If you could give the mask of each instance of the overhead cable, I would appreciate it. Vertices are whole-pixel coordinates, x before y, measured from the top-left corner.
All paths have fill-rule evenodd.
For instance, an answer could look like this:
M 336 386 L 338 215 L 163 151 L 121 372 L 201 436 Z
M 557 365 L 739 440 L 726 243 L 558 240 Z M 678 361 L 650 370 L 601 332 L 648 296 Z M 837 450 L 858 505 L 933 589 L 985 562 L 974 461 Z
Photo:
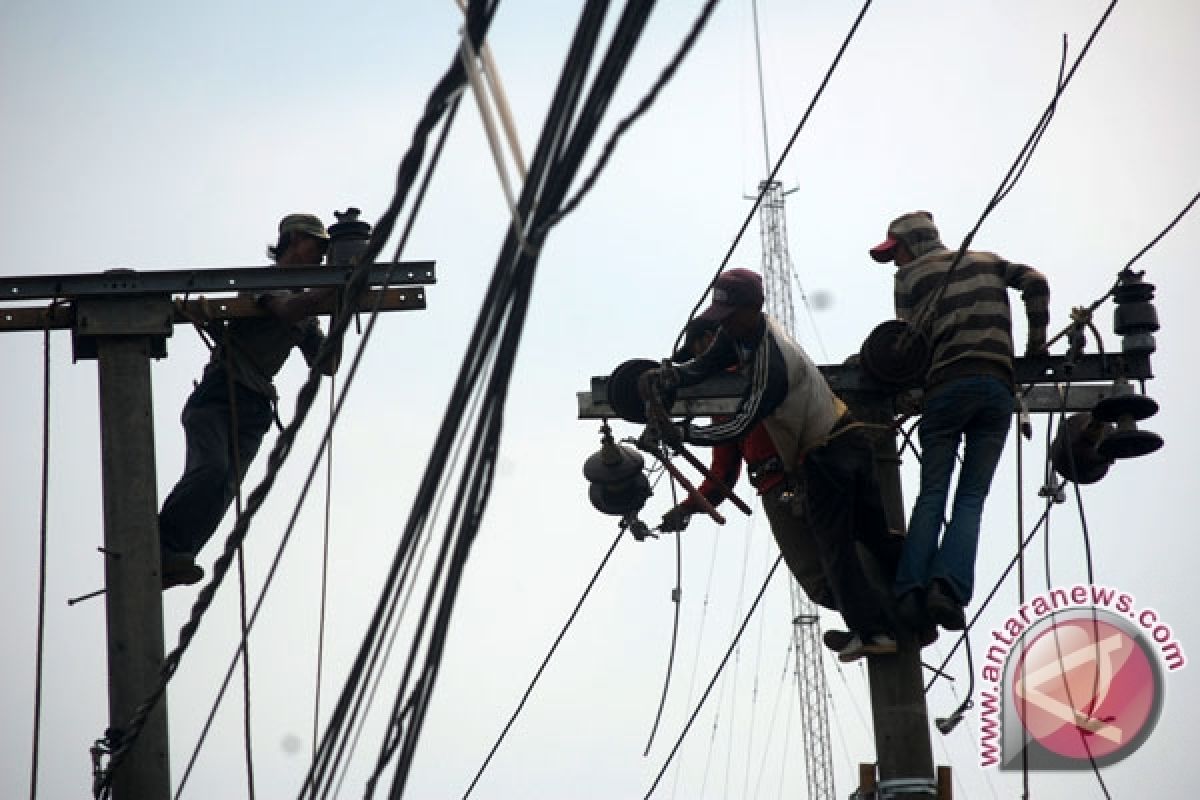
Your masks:
M 762 599 L 782 559 L 782 552 L 776 559 L 765 578 L 761 587 L 745 616 L 695 708 L 689 717 L 671 750 L 644 797 L 648 799 L 654 792 L 707 699 L 732 654 L 740 642 L 740 638 Z
M 474 777 L 462 796 L 463 800 L 469 797 L 521 712 L 549 663 L 596 583 L 625 532 L 623 526 L 604 555 L 546 655 L 543 659 L 509 719 L 501 731 Z
M 850 28 L 805 111 L 767 178 L 762 184 L 759 192 L 708 286 L 697 301 L 688 316 L 688 322 L 696 314 L 709 290 L 720 274 L 724 270 L 761 205 L 769 187 L 773 182 L 830 81 L 832 76 L 871 5 L 874 0 L 866 0 Z M 687 323 L 680 331 L 672 350 L 678 349 L 684 335 Z
M 974 226 L 964 238 L 932 299 L 913 320 L 910 330 L 921 329 L 922 318 L 935 313 L 939 300 L 946 290 L 953 274 L 965 256 L 974 238 L 987 218 L 1005 197 L 1011 192 L 1029 164 L 1056 110 L 1059 101 L 1118 1 L 1111 0 L 1092 31 L 1070 69 L 1064 72 L 1067 54 L 1066 36 L 1063 37 L 1063 50 L 1054 92 L 1049 103 L 1045 109 Z
M 43 332 L 43 395 L 42 456 L 40 488 L 38 595 L 35 654 L 35 674 L 33 708 L 33 726 L 30 781 L 30 800 L 37 800 L 43 680 L 43 665 L 45 630 L 46 584 L 48 537 L 48 502 L 50 426 L 50 319 L 57 304 L 55 300 L 45 312 Z
M 321 375 L 319 368 L 340 344 L 351 319 L 354 300 L 364 288 L 370 267 L 389 238 L 421 165 L 428 136 L 449 106 L 453 106 L 463 81 L 460 63 L 455 63 L 435 88 L 425 114 L 419 122 L 409 149 L 401 160 L 397 173 L 396 192 L 378 223 L 343 292 L 344 302 L 331 324 L 330 331 L 297 398 L 294 418 L 281 433 L 268 457 L 265 476 L 249 497 L 244 514 L 227 537 L 225 550 L 213 565 L 213 577 L 201 590 L 193 606 L 190 618 L 180 631 L 179 643 L 163 662 L 159 683 L 126 726 L 119 731 L 119 740 L 112 749 L 111 760 L 98 788 L 101 799 L 111 796 L 111 776 L 138 735 L 150 713 L 163 695 L 233 559 L 234 553 L 245 537 L 248 527 L 270 491 L 315 398 Z M 315 460 L 306 485 L 311 482 L 318 461 Z M 352 367 L 356 367 L 362 353 L 361 346 Z M 343 401 L 350 382 L 348 378 L 341 397 Z M 252 614 L 248 627 L 252 626 L 256 614 Z M 484 27 L 476 31 L 481 38 Z M 328 434 L 321 444 L 324 449 Z M 261 595 L 256 613 L 263 599 Z

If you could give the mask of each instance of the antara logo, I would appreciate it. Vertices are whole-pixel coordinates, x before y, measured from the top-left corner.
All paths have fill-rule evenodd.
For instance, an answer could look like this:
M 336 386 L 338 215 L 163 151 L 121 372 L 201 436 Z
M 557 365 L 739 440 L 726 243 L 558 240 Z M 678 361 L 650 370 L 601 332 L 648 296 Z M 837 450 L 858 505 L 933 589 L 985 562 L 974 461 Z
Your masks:
M 1025 767 L 1037 770 L 1089 769 L 1118 762 L 1139 748 L 1153 730 L 1162 709 L 1164 669 L 1175 672 L 1187 663 L 1183 649 L 1153 608 L 1136 609 L 1133 596 L 1102 585 L 1077 585 L 1066 589 L 1057 587 L 1021 606 L 1000 628 L 992 631 L 982 671 L 980 749 L 982 766 L 1010 770 Z

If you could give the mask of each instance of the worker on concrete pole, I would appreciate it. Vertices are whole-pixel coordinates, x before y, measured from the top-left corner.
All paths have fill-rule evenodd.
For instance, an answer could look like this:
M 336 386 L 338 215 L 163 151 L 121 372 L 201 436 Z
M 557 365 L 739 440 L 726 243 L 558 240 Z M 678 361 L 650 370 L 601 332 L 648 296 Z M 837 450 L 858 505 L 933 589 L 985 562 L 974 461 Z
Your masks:
M 866 580 L 855 546 L 859 541 L 886 557 L 890 537 L 874 471 L 872 449 L 863 432 L 807 354 L 782 326 L 763 312 L 764 293 L 761 275 L 748 269 L 730 269 L 715 280 L 712 305 L 701 315 L 721 324 L 710 348 L 685 364 L 650 370 L 638 381 L 642 397 L 696 384 L 733 366 L 748 382 L 737 412 L 703 427 L 686 422 L 659 432 L 666 440 L 708 446 L 745 440 L 761 423 L 773 444 L 787 479 L 767 513 L 789 568 L 815 602 L 840 610 L 852 635 L 838 650 L 842 661 L 896 652 L 897 646 L 881 602 Z M 823 582 L 812 579 L 815 571 L 822 573 Z
M 965 629 L 965 608 L 971 600 L 982 510 L 1014 413 L 1014 386 L 1012 326 L 1007 289 L 1021 290 L 1028 324 L 1026 355 L 1045 352 L 1050 288 L 1044 276 L 1034 268 L 1011 262 L 991 253 L 968 251 L 955 264 L 957 253 L 944 247 L 930 212 L 920 211 L 902 215 L 890 223 L 885 240 L 869 251 L 875 262 L 895 264 L 895 311 L 898 318 L 912 323 L 930 341 L 932 356 L 924 382 L 923 412 L 919 422 L 919 439 L 922 448 L 920 490 L 912 512 L 894 588 L 902 617 L 915 627 L 930 620 L 948 630 Z M 940 542 L 950 480 L 961 440 L 966 442 L 949 522 Z
M 204 570 L 194 562 L 197 555 L 214 533 L 228 509 L 247 470 L 275 416 L 276 391 L 272 381 L 294 348 L 299 348 L 311 368 L 325 336 L 312 313 L 337 292 L 333 289 L 308 291 L 271 291 L 254 295 L 257 304 L 268 313 L 263 317 L 231 319 L 223 325 L 208 324 L 215 344 L 209 363 L 185 404 L 181 417 L 186 439 L 186 457 L 183 475 L 164 501 L 159 517 L 163 589 L 196 583 L 203 578 Z M 319 266 L 324 259 L 331 238 L 319 218 L 311 214 L 289 214 L 280 221 L 277 243 L 267 248 L 269 257 L 279 266 Z M 318 367 L 323 374 L 333 375 L 341 353 L 334 353 Z

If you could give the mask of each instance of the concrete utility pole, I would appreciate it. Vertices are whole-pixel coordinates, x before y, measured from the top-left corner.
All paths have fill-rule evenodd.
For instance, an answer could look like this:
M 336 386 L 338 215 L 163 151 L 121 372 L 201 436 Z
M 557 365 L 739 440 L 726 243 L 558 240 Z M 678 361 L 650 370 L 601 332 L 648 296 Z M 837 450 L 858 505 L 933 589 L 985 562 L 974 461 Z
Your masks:
M 101 428 L 110 728 L 125 726 L 158 683 L 164 652 L 150 359 L 166 357 L 166 342 L 175 324 L 189 321 L 172 305 L 171 294 L 344 286 L 352 268 L 269 267 L 145 272 L 122 270 L 96 275 L 68 275 L 0 278 L 0 300 L 56 299 L 52 306 L 8 309 L 0 313 L 0 332 L 72 328 L 75 358 L 97 361 Z M 166 698 L 150 714 L 141 734 L 112 776 L 113 800 L 168 800 L 171 796 Z M 433 261 L 374 265 L 368 285 L 405 283 L 405 287 L 365 291 L 356 306 L 361 310 L 415 310 L 425 308 L 424 291 L 416 286 L 435 282 Z M 215 319 L 266 315 L 248 297 L 211 298 L 208 305 Z M 317 313 L 335 312 L 333 300 Z

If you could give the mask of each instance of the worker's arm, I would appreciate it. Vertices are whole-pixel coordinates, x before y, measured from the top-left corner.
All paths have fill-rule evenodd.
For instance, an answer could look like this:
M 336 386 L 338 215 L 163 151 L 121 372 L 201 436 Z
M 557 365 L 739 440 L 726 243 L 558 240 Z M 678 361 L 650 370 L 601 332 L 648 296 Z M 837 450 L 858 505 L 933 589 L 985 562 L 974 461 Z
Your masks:
M 1048 282 L 1043 274 L 1034 268 L 1025 265 L 1005 262 L 1004 277 L 1006 285 L 1021 291 L 1028 323 L 1027 355 L 1041 353 L 1046 349 L 1047 333 L 1049 322 L 1049 289 Z
M 318 309 L 336 296 L 337 288 L 326 288 L 283 294 L 274 293 L 259 295 L 258 304 L 283 322 L 294 324 L 314 315 Z
M 697 445 L 710 446 L 742 439 L 761 421 L 779 407 L 787 395 L 789 382 L 786 363 L 773 337 L 764 331 L 746 373 L 748 383 L 736 413 L 725 419 L 719 420 L 708 426 L 687 427 L 683 434 L 684 441 Z
M 740 477 L 742 460 L 741 451 L 737 443 L 726 443 L 713 448 L 709 471 L 712 477 L 706 477 L 697 489 L 697 493 L 704 497 L 716 508 L 728 495 L 718 486 L 718 482 L 731 492 Z M 680 505 L 686 508 L 690 514 L 702 510 L 689 494 Z

